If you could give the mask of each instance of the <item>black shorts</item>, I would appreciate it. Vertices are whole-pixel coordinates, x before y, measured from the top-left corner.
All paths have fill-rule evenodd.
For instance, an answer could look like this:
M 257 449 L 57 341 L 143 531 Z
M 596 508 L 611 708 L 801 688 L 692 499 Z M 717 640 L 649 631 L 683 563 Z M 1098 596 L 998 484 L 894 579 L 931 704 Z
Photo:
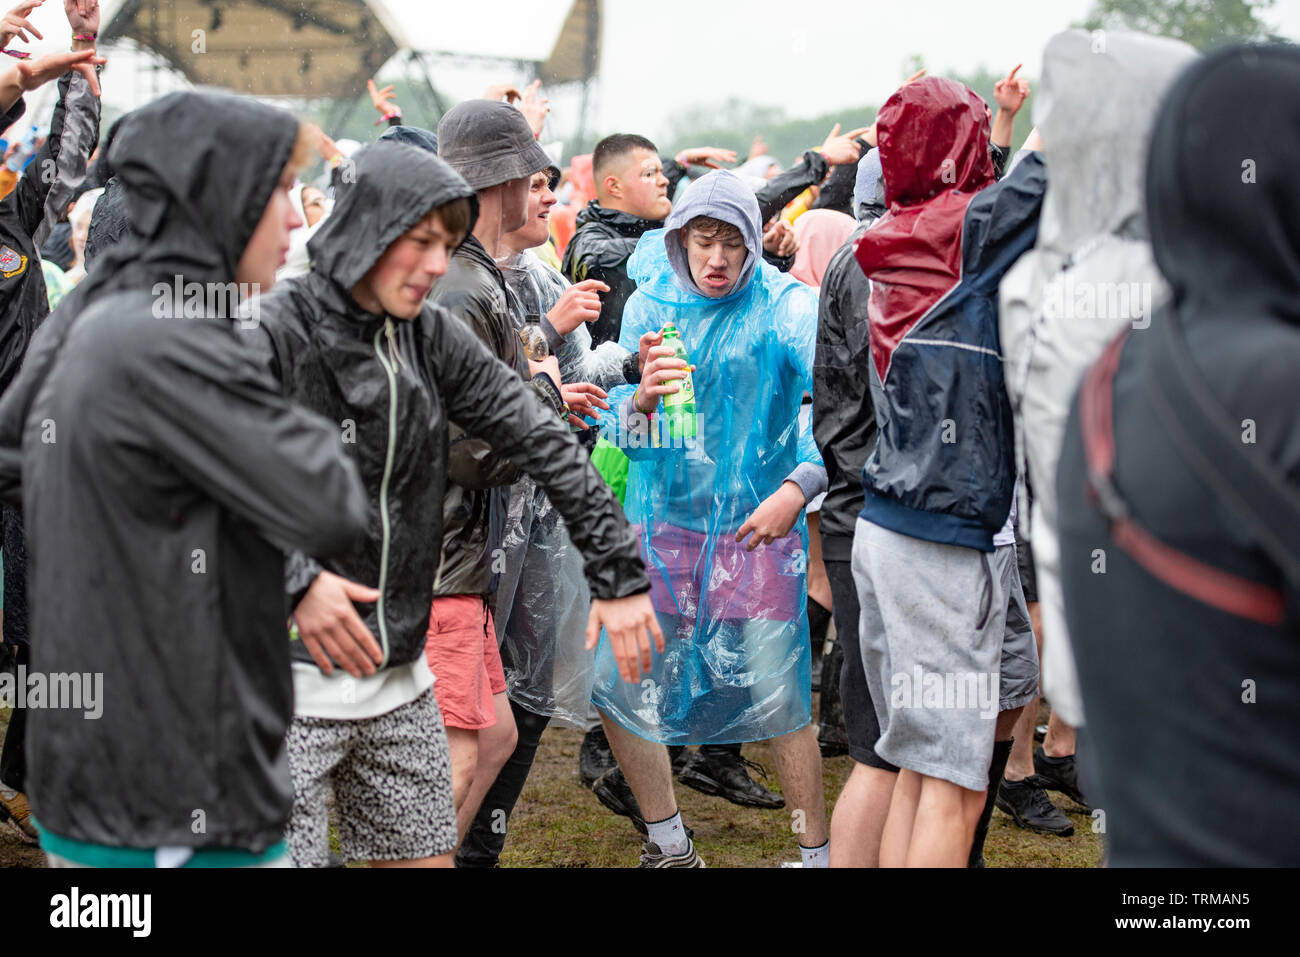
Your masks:
M 1036 589 L 1036 579 L 1032 549 L 1028 541 L 1022 540 L 1018 534 L 1015 542 L 1019 575 L 1025 601 L 1031 603 L 1039 601 Z
M 859 763 L 896 773 L 898 768 L 876 755 L 874 748 L 880 736 L 879 724 L 866 679 L 859 640 L 859 620 L 860 610 L 857 590 L 853 579 L 850 561 L 824 560 L 832 594 L 834 618 L 838 640 L 843 650 L 843 664 L 840 680 L 841 699 L 851 758 Z

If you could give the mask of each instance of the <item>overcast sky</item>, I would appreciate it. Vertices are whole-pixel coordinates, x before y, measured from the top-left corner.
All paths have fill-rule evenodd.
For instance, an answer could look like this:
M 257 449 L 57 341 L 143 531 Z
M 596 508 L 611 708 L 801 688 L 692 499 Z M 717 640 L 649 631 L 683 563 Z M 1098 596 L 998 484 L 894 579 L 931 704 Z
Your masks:
M 972 4 L 969 0 L 815 0 L 733 0 L 729 3 L 606 0 L 601 72 L 591 125 L 595 132 L 626 130 L 661 137 L 667 118 L 688 107 L 721 103 L 732 96 L 783 107 L 792 117 L 811 116 L 843 107 L 883 102 L 903 77 L 903 62 L 913 53 L 921 55 L 932 73 L 972 71 L 982 64 L 1001 71 L 1023 61 L 1023 76 L 1038 77 L 1041 53 L 1050 36 L 1084 17 L 1091 0 Z M 385 0 L 399 39 L 418 49 L 544 60 L 553 46 L 572 1 L 565 0 Z M 480 95 L 491 80 L 523 81 L 526 77 L 504 66 L 481 68 L 457 61 L 436 64 L 432 81 L 452 102 Z M 118 53 L 118 69 L 106 75 L 105 100 L 119 110 L 138 106 L 154 92 L 150 74 L 136 72 L 130 59 Z M 58 0 L 48 0 L 32 17 L 46 38 L 26 46 L 38 54 L 66 48 L 70 34 Z M 1280 0 L 1264 18 L 1284 36 L 1300 42 L 1300 0 Z M 553 136 L 563 135 L 575 125 L 577 99 L 571 95 L 555 97 Z
M 732 96 L 784 107 L 792 116 L 813 115 L 839 107 L 883 102 L 902 78 L 902 62 L 912 53 L 920 54 L 932 72 L 970 71 L 982 64 L 1005 70 L 1023 61 L 1025 75 L 1037 77 L 1043 48 L 1051 35 L 1084 18 L 1091 0 L 972 4 L 969 0 L 907 0 L 867 3 L 862 0 L 735 0 L 729 3 L 653 3 L 642 0 L 606 0 L 603 57 L 595 126 L 599 129 L 631 128 L 654 135 L 663 133 L 665 119 L 688 105 L 719 103 Z M 570 5 L 569 0 L 489 0 L 450 4 L 413 0 L 388 0 L 388 5 L 415 46 L 545 59 Z M 482 89 L 482 74 L 458 67 L 434 77 L 455 98 L 477 95 Z M 1287 37 L 1300 41 L 1300 0 L 1280 0 L 1265 18 Z

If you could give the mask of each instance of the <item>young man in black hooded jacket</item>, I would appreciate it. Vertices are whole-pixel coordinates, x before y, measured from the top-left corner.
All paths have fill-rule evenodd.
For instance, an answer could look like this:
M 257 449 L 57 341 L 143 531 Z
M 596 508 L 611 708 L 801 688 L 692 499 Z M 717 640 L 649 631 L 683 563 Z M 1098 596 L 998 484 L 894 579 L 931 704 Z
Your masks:
M 35 660 L 43 673 L 96 675 L 98 720 L 70 708 L 32 708 L 28 728 L 28 783 L 43 845 L 53 863 L 86 866 L 268 865 L 286 862 L 283 837 L 292 795 L 283 738 L 293 709 L 283 594 L 284 548 L 305 548 L 327 555 L 348 546 L 365 525 L 363 489 L 332 424 L 289 404 L 251 363 L 234 329 L 239 290 L 268 286 L 298 221 L 287 194 L 296 169 L 308 159 L 315 134 L 287 113 L 244 99 L 206 93 L 175 93 L 130 114 L 110 154 L 130 203 L 132 231 L 61 305 L 33 339 L 27 361 L 0 405 L 0 491 L 7 502 L 22 501 L 30 545 Z
M 419 148 L 379 141 L 356 154 L 356 183 L 344 187 L 333 215 L 310 242 L 312 272 L 286 282 L 260 301 L 249 343 L 291 397 L 334 420 L 361 468 L 369 495 L 369 530 L 361 547 L 334 560 L 299 552 L 290 561 L 288 584 L 303 645 L 295 647 L 296 716 L 288 741 L 296 786 L 290 850 L 299 865 L 323 865 L 328 854 L 326 796 L 332 789 L 344 857 L 394 865 L 446 863 L 457 839 L 446 738 L 424 649 L 441 550 L 450 422 L 455 422 L 538 480 L 564 516 L 574 542 L 582 551 L 593 596 L 591 626 L 616 629 L 628 668 L 650 648 L 647 631 L 661 644 L 634 535 L 612 497 L 563 421 L 512 369 L 493 357 L 470 328 L 425 297 L 474 222 L 474 192 L 449 166 Z M 333 665 L 351 660 L 362 666 L 363 676 L 339 675 Z

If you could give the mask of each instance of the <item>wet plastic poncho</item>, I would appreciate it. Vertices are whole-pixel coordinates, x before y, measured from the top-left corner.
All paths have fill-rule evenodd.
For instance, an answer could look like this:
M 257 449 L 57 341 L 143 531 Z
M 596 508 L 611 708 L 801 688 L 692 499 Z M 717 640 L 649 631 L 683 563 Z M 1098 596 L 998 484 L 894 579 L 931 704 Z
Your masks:
M 594 677 L 594 652 L 585 649 L 590 593 L 584 577 L 582 557 L 571 541 L 562 517 L 531 478 L 524 476 L 512 487 L 502 543 L 504 559 L 496 593 L 495 622 L 510 699 L 531 711 L 576 728 L 585 728 Z M 611 341 L 591 350 L 591 335 L 584 323 L 563 338 L 557 351 L 563 381 L 590 381 L 606 389 L 623 381 L 622 364 L 627 352 Z M 562 275 L 527 251 L 500 263 L 507 284 L 519 298 L 526 312 L 545 316 L 569 285 Z
M 825 471 L 810 433 L 799 431 L 800 398 L 811 388 L 817 318 L 817 294 L 762 261 L 759 209 L 753 194 L 735 174 L 716 171 L 697 181 L 662 230 L 646 233 L 628 264 L 638 288 L 624 311 L 620 344 L 633 349 L 643 333 L 674 323 L 692 364 L 699 435 L 688 441 L 672 441 L 660 412 L 649 421 L 631 413 L 631 385 L 612 390 L 602 423 L 607 439 L 624 448 L 631 460 L 625 510 L 639 535 L 666 648 L 638 684 L 622 682 L 606 637 L 599 643 L 594 701 L 601 711 L 642 737 L 670 744 L 743 742 L 783 735 L 810 723 L 810 644 L 805 616 L 807 532 L 802 513 L 788 536 L 750 552 L 734 538 L 755 508 L 790 478 L 803 488 L 806 500 L 825 488 Z M 738 225 L 749 253 L 736 290 L 721 299 L 704 296 L 690 279 L 679 228 L 701 214 Z M 650 431 L 660 435 L 662 447 L 650 447 Z
M 1025 527 L 1032 547 L 1043 616 L 1043 686 L 1055 709 L 1074 727 L 1085 722 L 1068 632 L 1061 585 L 1055 474 L 1070 404 L 1083 371 L 1123 326 L 1144 327 L 1169 291 L 1153 260 L 1143 201 L 1147 145 L 1158 106 L 1178 72 L 1194 58 L 1195 50 L 1182 42 L 1136 34 L 1107 33 L 1101 49 L 1092 34 L 1075 29 L 1054 36 L 1047 46 L 1035 113 L 1050 174 L 1036 247 L 1023 255 L 1001 283 L 1000 333 L 1008 393 L 1014 410 L 1018 469 L 1029 478 L 1034 494 Z

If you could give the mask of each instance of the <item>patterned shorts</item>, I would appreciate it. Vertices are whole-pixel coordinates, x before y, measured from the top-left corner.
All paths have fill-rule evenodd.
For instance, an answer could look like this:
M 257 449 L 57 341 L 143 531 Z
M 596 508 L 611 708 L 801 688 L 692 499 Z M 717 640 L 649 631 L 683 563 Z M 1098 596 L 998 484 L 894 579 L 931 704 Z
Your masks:
M 412 701 L 380 716 L 353 720 L 294 717 L 287 734 L 287 747 L 294 787 L 294 803 L 287 836 L 295 867 L 326 867 L 329 851 L 327 798 L 332 793 L 343 860 L 411 860 L 449 853 L 456 845 L 457 833 L 447 736 L 431 688 Z

